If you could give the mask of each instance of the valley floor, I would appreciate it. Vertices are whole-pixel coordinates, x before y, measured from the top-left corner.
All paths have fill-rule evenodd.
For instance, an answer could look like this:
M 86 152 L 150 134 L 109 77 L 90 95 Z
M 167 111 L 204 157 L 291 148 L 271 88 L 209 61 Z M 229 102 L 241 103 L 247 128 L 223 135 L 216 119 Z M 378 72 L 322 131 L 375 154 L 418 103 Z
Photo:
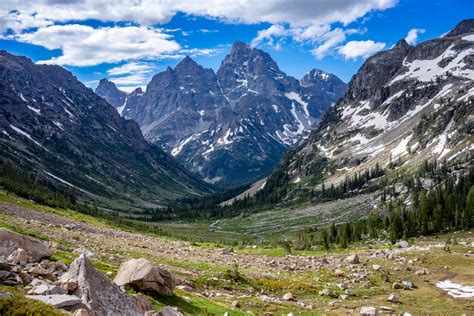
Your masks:
M 409 312 L 413 315 L 457 315 L 474 313 L 474 298 L 455 298 L 437 286 L 438 281 L 449 280 L 464 286 L 474 286 L 474 235 L 472 231 L 448 234 L 411 240 L 409 248 L 398 248 L 383 244 L 361 245 L 345 250 L 295 252 L 295 255 L 285 256 L 283 249 L 246 246 L 224 249 L 222 245 L 179 241 L 120 229 L 105 221 L 71 211 L 44 207 L 0 191 L 0 226 L 52 241 L 58 244 L 52 259 L 65 261 L 68 265 L 77 255 L 73 249 L 84 247 L 96 255 L 94 264 L 113 278 L 121 262 L 131 258 L 145 257 L 167 268 L 178 276 L 178 284 L 189 286 L 178 289 L 173 297 L 154 297 L 155 306 L 172 305 L 179 306 L 186 314 L 204 314 L 208 312 L 222 316 L 226 311 L 231 315 L 272 313 L 277 316 L 290 313 L 311 315 L 328 314 L 334 315 L 358 314 L 362 306 L 375 306 L 380 312 L 393 313 Z M 410 281 L 414 286 L 410 289 L 394 289 L 393 285 L 398 281 Z M 238 264 L 239 278 L 229 279 L 226 271 L 233 268 L 234 264 Z M 346 259 L 356 253 L 360 259 L 360 263 L 351 263 Z M 394 294 L 399 302 L 393 303 L 386 301 L 390 294 Z M 286 300 L 282 297 L 287 293 L 292 293 L 292 299 Z M 9 289 L 3 285 L 0 292 Z M 473 289 L 467 287 L 466 294 Z

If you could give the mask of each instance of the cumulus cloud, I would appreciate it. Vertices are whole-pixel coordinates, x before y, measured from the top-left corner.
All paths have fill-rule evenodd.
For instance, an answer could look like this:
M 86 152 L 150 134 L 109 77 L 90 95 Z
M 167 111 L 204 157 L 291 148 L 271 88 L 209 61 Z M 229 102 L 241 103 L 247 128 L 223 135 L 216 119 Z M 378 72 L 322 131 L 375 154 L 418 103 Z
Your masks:
M 344 41 L 345 41 L 346 37 L 346 32 L 339 28 L 337 28 L 333 30 L 328 32 L 323 35 L 324 42 L 320 45 L 312 50 L 311 49 L 311 53 L 317 58 L 320 59 L 324 57 L 329 51 L 329 50 L 333 48 Z
M 338 48 L 338 52 L 346 59 L 356 59 L 360 57 L 368 57 L 380 51 L 386 47 L 385 43 L 375 42 L 372 40 L 367 40 L 365 41 L 351 41 L 347 42 L 344 46 Z
M 127 0 L 78 0 L 74 1 L 54 0 L 34 0 L 30 1 L 18 0 L 0 1 L 0 15 L 4 18 L 16 11 L 24 15 L 34 15 L 36 19 L 48 21 L 57 21 L 61 22 L 86 20 L 91 19 L 116 22 L 125 21 L 134 22 L 144 25 L 150 25 L 166 23 L 176 14 L 180 12 L 187 14 L 215 18 L 229 22 L 250 23 L 268 22 L 274 24 L 288 23 L 294 26 L 322 25 L 336 22 L 340 22 L 346 25 L 374 10 L 383 10 L 393 7 L 398 0 L 349 0 L 327 1 L 301 0 L 259 1 L 249 0 L 207 0 L 205 5 L 198 1 L 192 0 L 179 0 L 173 1 L 159 0 L 136 0 L 132 2 Z
M 52 50 L 57 48 L 63 51 L 61 56 L 38 62 L 41 63 L 75 66 L 90 66 L 105 63 L 116 63 L 124 60 L 141 59 L 145 58 L 150 59 L 161 59 L 162 55 L 176 52 L 180 49 L 180 45 L 175 41 L 171 39 L 169 35 L 163 33 L 159 30 L 141 26 L 112 27 L 94 28 L 89 26 L 74 24 L 69 24 L 65 25 L 54 25 L 42 28 L 34 32 L 17 34 L 10 36 L 15 40 L 42 46 Z
M 416 43 L 418 39 L 418 35 L 421 34 L 425 33 L 425 29 L 418 29 L 414 28 L 409 31 L 405 39 L 407 43 L 411 45 L 416 44 Z
M 276 24 L 271 26 L 267 29 L 262 30 L 258 31 L 257 36 L 252 40 L 251 44 L 252 46 L 256 46 L 260 44 L 265 43 L 278 49 L 279 45 L 279 41 L 278 39 L 281 39 L 288 34 L 288 32 L 285 28 L 284 26 Z M 275 43 L 276 39 L 278 43 Z
M 131 62 L 117 67 L 115 67 L 108 70 L 107 69 L 107 73 L 112 76 L 116 76 L 121 75 L 133 73 L 147 73 L 151 72 L 154 68 L 154 65 L 147 63 L 135 62 Z
M 351 30 L 343 30 L 349 24 L 373 11 L 384 10 L 395 6 L 398 0 L 341 0 L 333 1 L 299 0 L 262 1 L 248 0 L 206 0 L 206 5 L 194 0 L 178 0 L 174 1 L 162 0 L 73 0 L 11 0 L 0 2 L 0 32 L 9 36 L 13 39 L 54 49 L 62 49 L 62 55 L 43 62 L 63 65 L 84 66 L 146 58 L 180 58 L 180 45 L 167 34 L 178 30 L 160 30 L 154 26 L 170 21 L 178 13 L 215 19 L 228 23 L 271 23 L 268 29 L 260 31 L 252 42 L 253 45 L 268 44 L 278 49 L 288 37 L 303 45 L 312 45 L 312 54 L 320 59 L 343 42 Z M 81 21 L 92 20 L 107 22 L 119 22 L 117 26 L 95 28 L 81 25 Z M 330 30 L 333 23 L 341 23 L 343 27 Z M 181 31 L 183 35 L 187 35 L 187 31 Z

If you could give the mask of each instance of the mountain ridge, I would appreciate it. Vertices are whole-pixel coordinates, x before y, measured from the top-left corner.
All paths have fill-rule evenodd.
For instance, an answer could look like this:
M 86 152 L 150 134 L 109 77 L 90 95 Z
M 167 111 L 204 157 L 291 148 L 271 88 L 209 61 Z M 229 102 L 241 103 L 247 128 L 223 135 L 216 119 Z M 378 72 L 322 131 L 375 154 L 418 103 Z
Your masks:
M 225 57 L 216 73 L 199 65 L 188 56 L 181 61 L 175 68 L 168 67 L 165 71 L 157 74 L 151 80 L 142 96 L 133 100 L 126 98 L 126 106 L 119 108 L 124 117 L 136 120 L 139 124 L 145 137 L 149 142 L 157 144 L 193 171 L 198 173 L 209 182 L 224 186 L 233 186 L 254 181 L 269 173 L 287 149 L 307 135 L 307 131 L 325 109 L 333 104 L 346 88 L 345 84 L 335 76 L 318 70 L 312 72 L 327 80 L 305 77 L 305 87 L 296 79 L 283 73 L 269 54 L 242 42 L 235 42 L 229 54 Z
M 120 209 L 124 211 L 152 207 L 159 207 L 179 198 L 191 195 L 201 195 L 211 189 L 174 161 L 171 157 L 156 146 L 148 144 L 143 137 L 137 122 L 123 119 L 112 106 L 81 83 L 69 72 L 58 66 L 36 65 L 28 58 L 16 56 L 0 50 L 0 84 L 2 88 L 0 116 L 0 141 L 2 160 L 28 172 L 34 172 L 59 186 L 75 189 L 78 195 L 89 202 L 94 200 L 100 207 Z

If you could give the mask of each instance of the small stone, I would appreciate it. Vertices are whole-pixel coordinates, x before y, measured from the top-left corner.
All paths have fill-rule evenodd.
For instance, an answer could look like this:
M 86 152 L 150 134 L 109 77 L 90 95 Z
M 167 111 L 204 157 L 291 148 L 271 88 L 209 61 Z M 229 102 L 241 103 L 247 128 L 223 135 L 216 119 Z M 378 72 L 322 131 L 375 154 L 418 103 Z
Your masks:
M 340 269 L 336 269 L 335 271 L 335 275 L 341 277 L 339 276 L 344 276 L 344 272 L 341 270 Z
M 292 293 L 288 292 L 289 293 L 286 293 L 283 297 L 284 300 L 288 301 L 293 300 L 293 296 Z
M 394 312 L 393 308 L 392 308 L 388 306 L 379 306 L 379 309 L 387 313 L 392 313 Z
M 350 290 L 346 289 L 345 291 L 345 295 L 346 294 L 350 296 L 355 296 L 355 293 Z
M 414 288 L 414 286 L 412 282 L 410 281 L 403 281 L 402 284 L 403 285 L 403 289 L 408 290 L 410 290 Z
M 372 268 L 376 271 L 380 270 L 381 268 L 381 266 L 377 264 L 373 264 L 375 265 L 372 265 Z
M 12 293 L 8 292 L 0 292 L 0 299 L 12 299 L 14 297 Z
M 236 308 L 240 308 L 241 306 L 240 302 L 235 300 L 231 303 L 232 308 L 233 307 Z
M 348 300 L 349 299 L 349 295 L 345 294 L 344 294 L 340 296 L 340 299 L 343 300 Z
M 183 290 L 187 292 L 193 292 L 194 290 L 194 288 L 189 285 L 180 285 L 176 287 L 178 288 L 177 289 Z
M 402 289 L 404 287 L 402 283 L 397 281 L 392 284 L 392 289 Z
M 342 290 L 348 289 L 348 288 L 347 284 L 343 283 L 337 284 L 337 286 Z
M 361 307 L 360 312 L 360 316 L 377 316 L 378 314 L 377 309 L 374 307 Z
M 324 296 L 333 297 L 331 298 L 336 298 L 337 296 L 331 289 L 327 288 L 324 289 L 319 292 L 319 295 Z
M 158 313 L 159 316 L 183 316 L 183 312 L 182 314 L 177 307 L 173 307 L 167 306 L 165 307 L 163 307 Z
M 394 303 L 397 303 L 398 301 L 398 299 L 394 294 L 390 294 L 388 298 L 387 297 L 387 301 Z
M 415 272 L 415 275 L 425 275 L 429 274 L 429 270 L 425 268 L 421 269 Z
M 402 240 L 398 242 L 397 245 L 398 247 L 403 248 L 407 248 L 409 247 L 409 243 L 406 241 Z
M 357 254 L 354 254 L 349 256 L 344 260 L 348 263 L 353 264 L 359 264 L 360 262 L 360 260 Z

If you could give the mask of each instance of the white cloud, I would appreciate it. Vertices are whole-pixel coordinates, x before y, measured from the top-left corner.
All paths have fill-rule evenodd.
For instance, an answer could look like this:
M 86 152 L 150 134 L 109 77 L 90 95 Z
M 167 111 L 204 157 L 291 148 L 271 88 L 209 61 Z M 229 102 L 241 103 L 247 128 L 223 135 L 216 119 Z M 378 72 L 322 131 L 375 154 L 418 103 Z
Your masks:
M 414 28 L 409 31 L 405 39 L 407 43 L 411 45 L 416 44 L 418 37 L 419 34 L 421 34 L 425 33 L 425 29 L 418 29 Z
M 266 29 L 258 31 L 257 35 L 251 42 L 252 46 L 256 46 L 262 43 L 266 42 L 268 45 L 278 47 L 276 46 L 275 45 L 275 40 L 279 38 L 281 38 L 280 39 L 288 34 L 288 32 L 285 28 L 285 27 L 281 25 L 275 24 Z
M 49 60 L 43 60 L 38 63 L 42 63 L 75 66 L 90 66 L 105 63 L 113 63 L 125 60 L 140 59 L 160 59 L 163 55 L 173 53 L 180 49 L 179 44 L 171 39 L 169 35 L 163 33 L 158 29 L 154 29 L 142 26 L 110 27 L 97 28 L 95 29 L 89 26 L 74 24 L 66 25 L 55 25 L 43 28 L 31 33 L 25 33 L 13 35 L 10 37 L 18 41 L 39 45 L 51 49 L 58 49 L 62 50 L 62 55 L 58 57 L 54 57 Z
M 364 41 L 350 41 L 343 46 L 338 49 L 338 52 L 346 59 L 355 59 L 361 57 L 368 57 L 380 51 L 385 48 L 385 43 L 375 42 L 372 40 L 368 40 Z
M 320 59 L 322 58 L 333 48 L 344 41 L 345 41 L 346 37 L 346 32 L 339 28 L 337 28 L 333 30 L 326 33 L 322 36 L 324 40 L 323 44 L 313 49 L 311 52 L 316 58 Z
M 107 70 L 107 73 L 112 76 L 116 76 L 133 73 L 148 73 L 154 70 L 155 66 L 154 65 L 150 63 L 134 62 L 129 62 L 131 63 L 124 64 Z
M 230 23 L 244 23 L 249 24 L 265 22 L 273 25 L 266 30 L 259 31 L 252 45 L 267 44 L 278 49 L 287 37 L 303 45 L 311 45 L 313 55 L 322 58 L 345 40 L 350 31 L 342 28 L 330 29 L 332 23 L 342 23 L 344 27 L 371 12 L 390 8 L 396 5 L 398 0 L 339 0 L 335 1 L 317 0 L 280 0 L 276 1 L 234 0 L 206 0 L 205 5 L 195 0 L 130 0 L 11 0 L 0 2 L 0 32 L 20 41 L 62 50 L 62 55 L 43 62 L 63 65 L 84 66 L 148 58 L 181 58 L 180 45 L 165 32 L 181 31 L 184 36 L 190 32 L 177 29 L 170 30 L 154 28 L 154 25 L 168 22 L 179 12 L 192 16 L 200 16 Z M 128 22 L 123 26 L 92 28 L 79 22 L 91 19 L 107 22 Z M 203 29 L 197 32 L 206 32 L 210 30 Z M 210 53 L 202 50 L 201 54 Z
M 293 26 L 299 26 L 320 25 L 340 22 L 346 25 L 374 10 L 384 10 L 395 6 L 397 0 L 340 0 L 336 1 L 292 0 L 266 1 L 244 0 L 206 0 L 205 6 L 200 1 L 190 0 L 162 1 L 152 0 L 137 0 L 133 1 L 123 0 L 78 0 L 74 1 L 56 0 L 34 0 L 30 1 L 18 0 L 0 1 L 0 14 L 2 21 L 15 10 L 25 16 L 30 15 L 39 20 L 65 22 L 92 19 L 115 22 L 128 21 L 150 26 L 159 23 L 167 23 L 178 11 L 188 14 L 215 18 L 229 22 L 252 23 L 268 22 L 274 24 L 288 23 Z M 7 27 L 11 27 L 11 23 L 7 22 Z

